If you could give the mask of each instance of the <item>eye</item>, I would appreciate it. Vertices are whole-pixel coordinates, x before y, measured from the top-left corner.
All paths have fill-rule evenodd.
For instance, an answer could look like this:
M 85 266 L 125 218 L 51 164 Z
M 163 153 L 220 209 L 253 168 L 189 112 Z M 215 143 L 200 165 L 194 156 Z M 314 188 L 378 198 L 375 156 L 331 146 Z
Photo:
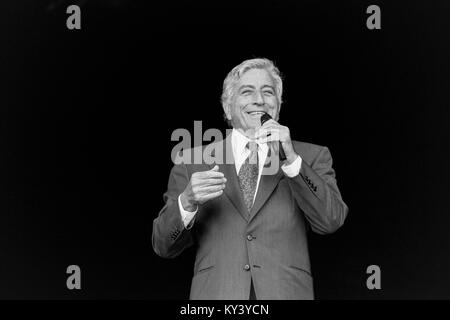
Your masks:
M 264 94 L 268 95 L 272 95 L 270 96 L 274 95 L 274 92 L 270 90 L 266 90 L 265 92 L 264 90 Z
M 241 92 L 241 94 L 246 95 L 251 93 L 251 90 L 245 90 Z

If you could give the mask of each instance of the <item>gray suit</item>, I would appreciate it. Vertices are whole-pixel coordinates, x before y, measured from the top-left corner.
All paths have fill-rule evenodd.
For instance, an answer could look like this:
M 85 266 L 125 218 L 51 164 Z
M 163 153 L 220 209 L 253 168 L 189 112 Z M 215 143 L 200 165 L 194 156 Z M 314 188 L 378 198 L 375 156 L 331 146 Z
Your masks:
M 152 245 L 156 253 L 162 257 L 173 258 L 193 244 L 198 245 L 190 294 L 190 299 L 248 299 L 251 279 L 258 299 L 313 299 L 313 280 L 311 274 L 307 240 L 307 230 L 310 226 L 313 231 L 322 234 L 334 232 L 344 223 L 348 210 L 340 195 L 337 185 L 330 152 L 327 148 L 303 142 L 293 141 L 294 150 L 303 158 L 300 174 L 293 178 L 286 177 L 281 169 L 276 174 L 262 176 L 249 219 L 240 188 L 234 163 L 228 164 L 219 164 L 219 171 L 223 172 L 227 180 L 224 194 L 200 206 L 191 229 L 185 229 L 181 217 L 178 205 L 178 197 L 186 187 L 193 172 L 210 170 L 215 164 L 180 164 L 173 167 L 170 174 L 167 191 L 164 196 L 165 205 L 153 223 Z M 231 142 L 230 135 L 224 140 L 229 151 Z

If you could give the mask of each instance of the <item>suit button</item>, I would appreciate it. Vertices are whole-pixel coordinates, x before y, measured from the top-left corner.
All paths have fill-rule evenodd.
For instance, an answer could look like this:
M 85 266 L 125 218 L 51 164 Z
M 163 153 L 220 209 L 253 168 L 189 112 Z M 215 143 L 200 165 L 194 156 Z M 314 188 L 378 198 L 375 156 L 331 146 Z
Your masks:
M 247 263 L 244 267 L 244 270 L 249 271 L 250 269 L 250 267 Z
M 249 234 L 248 236 L 247 234 L 247 239 L 248 241 L 252 241 L 253 240 L 253 236 Z

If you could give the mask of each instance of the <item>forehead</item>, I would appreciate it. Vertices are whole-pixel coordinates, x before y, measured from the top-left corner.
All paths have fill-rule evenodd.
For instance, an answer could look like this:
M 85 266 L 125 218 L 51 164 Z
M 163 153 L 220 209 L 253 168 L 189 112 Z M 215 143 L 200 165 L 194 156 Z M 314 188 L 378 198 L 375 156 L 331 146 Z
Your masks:
M 241 76 L 241 77 L 239 81 L 239 86 L 246 85 L 262 86 L 265 85 L 274 86 L 274 82 L 272 77 L 269 72 L 265 69 L 251 69 L 247 71 Z

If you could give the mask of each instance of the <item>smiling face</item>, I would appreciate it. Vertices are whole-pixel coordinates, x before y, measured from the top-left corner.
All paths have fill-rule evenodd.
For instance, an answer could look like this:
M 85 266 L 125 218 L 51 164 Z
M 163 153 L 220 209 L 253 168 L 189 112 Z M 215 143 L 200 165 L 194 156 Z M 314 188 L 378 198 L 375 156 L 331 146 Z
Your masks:
M 264 112 L 270 114 L 273 119 L 278 120 L 279 104 L 277 98 L 274 81 L 268 71 L 264 69 L 251 69 L 243 74 L 236 86 L 233 97 L 230 104 L 225 109 L 226 116 L 231 122 L 235 129 L 245 132 L 250 129 L 256 129 L 261 125 L 260 118 Z

